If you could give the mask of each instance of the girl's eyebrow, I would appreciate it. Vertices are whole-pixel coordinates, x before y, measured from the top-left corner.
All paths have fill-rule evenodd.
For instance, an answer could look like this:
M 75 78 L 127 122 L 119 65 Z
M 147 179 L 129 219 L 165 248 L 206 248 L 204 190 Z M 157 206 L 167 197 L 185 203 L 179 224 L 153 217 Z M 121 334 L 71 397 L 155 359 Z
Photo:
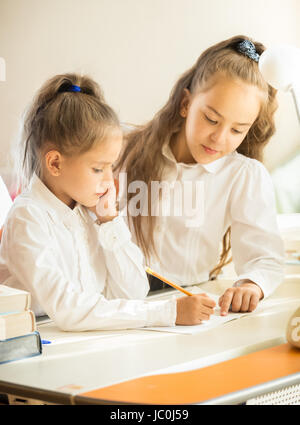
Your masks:
M 93 164 L 102 165 L 107 165 L 111 164 L 111 162 L 99 161 L 93 161 Z
M 212 107 L 208 105 L 206 105 L 206 107 L 213 111 L 215 114 L 222 118 L 224 118 L 221 114 Z M 250 126 L 253 124 L 249 123 L 234 123 L 235 125 L 244 126 Z

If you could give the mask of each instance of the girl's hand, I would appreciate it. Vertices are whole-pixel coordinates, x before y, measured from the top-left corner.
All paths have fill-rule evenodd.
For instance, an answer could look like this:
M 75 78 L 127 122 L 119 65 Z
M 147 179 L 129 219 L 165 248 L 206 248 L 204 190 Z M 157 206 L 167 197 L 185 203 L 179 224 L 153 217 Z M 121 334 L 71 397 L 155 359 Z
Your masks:
M 215 301 L 210 298 L 205 294 L 198 294 L 190 296 L 182 297 L 177 299 L 177 312 L 176 325 L 195 325 L 199 324 L 204 320 L 209 320 L 211 314 L 213 314 L 214 308 L 216 304 Z
M 233 287 L 226 290 L 224 294 L 220 297 L 219 301 L 219 305 L 221 308 L 221 315 L 226 316 L 230 308 L 234 312 L 251 312 L 258 306 L 259 300 L 263 298 L 263 293 L 260 287 L 256 284 L 250 281 L 242 284 L 238 287 Z
M 116 188 L 113 183 L 108 187 L 108 188 L 104 195 L 102 195 L 95 207 L 88 208 L 96 214 L 100 223 L 104 223 L 110 221 L 115 218 L 118 214 L 116 203 Z

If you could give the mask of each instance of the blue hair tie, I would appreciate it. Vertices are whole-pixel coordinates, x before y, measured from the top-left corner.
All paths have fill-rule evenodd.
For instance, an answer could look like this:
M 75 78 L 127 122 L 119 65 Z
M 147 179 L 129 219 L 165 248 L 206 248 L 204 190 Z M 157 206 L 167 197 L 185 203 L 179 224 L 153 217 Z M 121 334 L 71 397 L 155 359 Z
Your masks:
M 81 90 L 80 86 L 74 85 L 72 85 L 68 90 L 68 91 L 75 92 L 81 92 Z
M 256 49 L 254 43 L 249 40 L 245 40 L 237 44 L 237 50 L 238 52 L 243 54 L 256 62 L 259 62 L 260 55 L 256 52 Z

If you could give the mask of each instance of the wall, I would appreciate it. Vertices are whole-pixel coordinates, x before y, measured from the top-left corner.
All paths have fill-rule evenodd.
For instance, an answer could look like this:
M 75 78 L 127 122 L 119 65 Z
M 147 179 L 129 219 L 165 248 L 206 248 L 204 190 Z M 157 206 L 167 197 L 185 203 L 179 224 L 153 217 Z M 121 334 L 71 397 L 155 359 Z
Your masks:
M 45 80 L 54 74 L 75 71 L 89 74 L 103 86 L 107 101 L 115 108 L 124 122 L 141 123 L 148 120 L 164 104 L 174 83 L 182 72 L 192 65 L 201 52 L 210 45 L 233 35 L 242 34 L 248 35 L 270 46 L 279 43 L 288 43 L 300 46 L 300 31 L 299 26 L 300 4 L 298 0 L 138 0 L 0 0 L 0 56 L 5 57 L 7 68 L 7 81 L 0 84 L 0 114 L 1 120 L 0 143 L 1 150 L 0 173 L 6 176 L 14 160 L 12 149 L 17 138 L 20 116 L 34 93 Z M 270 170 L 287 159 L 298 148 L 300 132 L 292 100 L 288 94 L 280 94 L 279 99 L 280 106 L 276 116 L 278 131 L 266 151 L 266 165 Z

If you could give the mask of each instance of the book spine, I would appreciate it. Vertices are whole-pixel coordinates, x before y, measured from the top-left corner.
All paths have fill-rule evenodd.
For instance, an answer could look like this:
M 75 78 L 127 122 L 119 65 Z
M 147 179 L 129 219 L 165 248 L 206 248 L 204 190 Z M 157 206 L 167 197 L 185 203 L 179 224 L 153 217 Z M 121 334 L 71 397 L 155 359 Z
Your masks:
M 20 312 L 16 312 L 0 313 L 0 340 L 4 340 L 24 335 L 36 331 L 36 321 L 34 312 L 30 310 Z
M 0 342 L 0 364 L 7 363 L 13 361 L 24 359 L 30 357 L 36 356 L 42 354 L 42 345 L 40 335 L 38 331 L 36 331 L 31 333 L 17 337 L 8 339 Z

